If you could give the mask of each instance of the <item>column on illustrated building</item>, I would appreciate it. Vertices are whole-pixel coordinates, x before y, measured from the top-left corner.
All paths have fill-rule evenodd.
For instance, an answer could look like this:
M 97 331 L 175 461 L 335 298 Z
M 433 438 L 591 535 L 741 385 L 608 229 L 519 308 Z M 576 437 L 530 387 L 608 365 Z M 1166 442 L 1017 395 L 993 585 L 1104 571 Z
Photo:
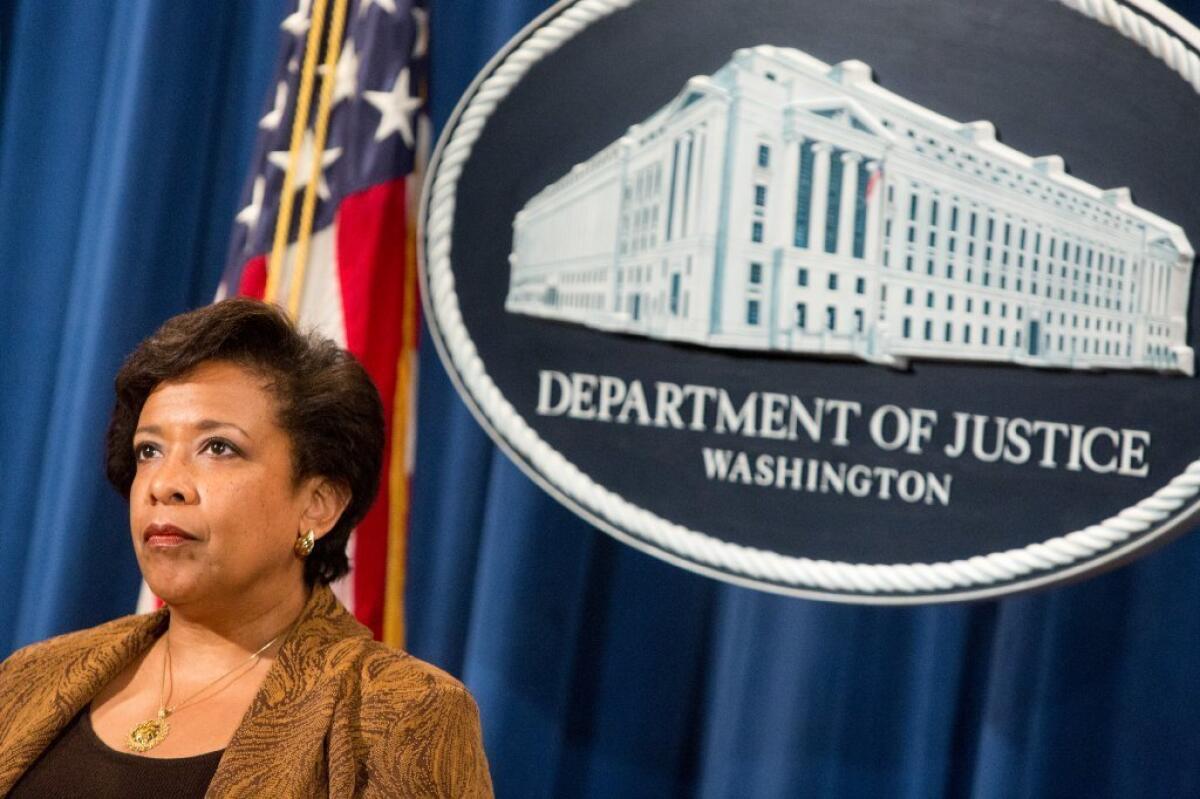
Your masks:
M 881 161 L 873 159 L 867 162 L 865 178 L 867 182 L 866 197 L 867 209 L 864 236 L 863 261 L 867 265 L 870 276 L 868 287 L 868 295 L 871 299 L 867 304 L 867 355 L 874 355 L 878 345 L 876 340 L 881 308 L 880 293 L 883 282 L 881 236 L 882 214 L 885 192 L 884 190 Z
M 622 244 L 627 241 L 629 224 L 626 191 L 628 179 L 628 165 L 631 147 L 629 141 L 621 140 L 618 144 L 618 159 L 614 169 L 616 174 L 618 205 L 616 217 L 616 235 L 613 244 L 613 258 L 609 284 L 610 299 L 609 304 L 611 324 L 613 329 L 625 329 L 628 323 L 627 308 L 624 296 L 625 290 L 624 270 L 627 262 L 626 253 L 622 251 Z
M 810 261 L 814 266 L 823 260 L 825 245 L 829 190 L 831 174 L 830 163 L 833 150 L 832 144 L 816 140 L 812 145 L 813 159 L 809 221 L 807 235 L 808 252 L 816 256 Z M 825 340 L 827 324 L 825 318 L 816 307 L 810 307 L 809 312 L 808 331 L 819 333 L 823 342 Z M 815 290 L 818 285 L 818 274 L 814 272 L 810 276 L 810 284 Z
M 849 259 L 853 257 L 854 230 L 859 172 L 858 167 L 862 160 L 861 154 L 847 150 L 840 155 L 842 165 L 840 205 L 839 211 L 836 252 L 840 258 Z
M 722 176 L 725 165 L 726 138 L 730 135 L 730 102 L 726 99 L 712 105 L 705 120 L 690 123 L 697 138 L 680 140 L 678 195 L 675 208 L 676 230 L 683 260 L 684 279 L 683 302 L 689 309 L 687 340 L 708 345 L 722 339 L 721 299 L 725 278 L 723 273 L 718 273 L 717 236 L 725 232 L 721 218 L 722 200 Z M 698 163 L 702 154 L 708 163 Z M 700 203 L 693 208 L 693 201 Z
M 825 142 L 816 142 L 812 145 L 813 157 L 813 172 L 808 230 L 808 249 L 813 252 L 822 252 L 824 248 L 824 233 L 826 224 L 832 145 Z
M 918 348 L 917 341 L 919 337 L 920 317 L 919 311 L 921 290 L 927 281 L 921 276 L 925 274 L 925 263 L 928 256 L 928 245 L 932 204 L 932 188 L 923 180 L 913 188 L 911 197 L 916 197 L 916 215 L 912 223 L 915 231 L 909 253 L 905 257 L 904 309 L 898 321 L 901 345 L 910 356 Z
M 940 308 L 944 307 L 946 292 L 938 293 L 938 275 L 943 275 L 948 253 L 949 224 L 954 202 L 953 191 L 945 184 L 941 184 L 933 192 L 929 200 L 927 212 L 928 224 L 922 240 L 925 251 L 923 269 L 926 278 L 924 296 L 919 302 L 921 322 L 918 329 L 914 329 L 914 334 L 919 336 L 921 347 L 927 351 L 935 350 L 946 344 L 944 330 L 938 330 L 936 322 L 941 320 Z
M 895 275 L 900 263 L 901 255 L 900 241 L 903 224 L 901 215 L 903 206 L 903 181 L 898 178 L 896 170 L 888 171 L 887 165 L 881 165 L 882 177 L 879 188 L 882 221 L 879 227 L 879 266 L 878 307 L 875 344 L 878 353 L 891 355 L 890 331 L 894 326 L 895 311 L 890 307 L 895 298 Z
M 1147 350 L 1143 355 L 1143 361 L 1150 366 L 1156 366 L 1156 356 L 1158 344 L 1157 322 L 1158 308 L 1159 269 L 1147 250 L 1143 250 L 1143 311 L 1147 333 Z
M 1051 228 L 1047 225 L 1035 235 L 1031 270 L 1029 274 L 1030 292 L 1016 306 L 1016 323 L 1013 344 L 1013 360 L 1021 362 L 1025 359 L 1029 345 L 1027 327 L 1027 320 L 1039 301 L 1039 295 L 1036 289 L 1039 285 L 1044 293 L 1052 285 L 1052 260 L 1049 256 L 1049 245 L 1051 237 Z
M 698 128 L 699 141 L 696 158 L 702 158 L 694 182 L 694 209 L 691 216 L 690 241 L 697 258 L 705 261 L 707 278 L 700 283 L 693 296 L 693 301 L 701 303 L 698 307 L 711 309 L 714 284 L 711 276 L 715 268 L 714 256 L 716 249 L 716 239 L 722 202 L 722 178 L 726 137 L 732 135 L 731 131 L 718 122 L 727 120 L 727 110 L 721 109 L 719 119 L 712 117 Z M 705 328 L 711 323 L 711 310 L 707 310 Z
M 681 211 L 679 195 L 680 191 L 681 176 L 682 141 L 681 137 L 675 137 L 671 142 L 670 147 L 668 176 L 666 181 L 667 203 L 667 212 L 664 224 L 664 236 L 667 243 L 679 239 L 679 215 Z
M 663 236 L 664 248 L 673 260 L 667 289 L 671 308 L 670 312 L 675 321 L 673 328 L 677 336 L 688 329 L 686 318 L 689 309 L 685 299 L 687 292 L 685 279 L 690 247 L 681 244 L 682 234 L 682 191 L 686 153 L 686 148 L 683 136 L 675 134 L 664 147 L 664 191 Z
M 896 180 L 894 184 L 893 221 L 890 238 L 882 244 L 889 250 L 888 267 L 884 271 L 883 288 L 880 296 L 886 289 L 886 320 L 881 326 L 880 334 L 881 350 L 892 353 L 900 342 L 903 308 L 902 297 L 906 281 L 906 264 L 910 262 L 910 247 L 907 236 L 908 227 L 914 223 L 909 218 L 912 191 L 907 180 Z
M 862 157 L 859 153 L 848 151 L 842 153 L 840 159 L 842 164 L 840 201 L 836 247 L 835 248 L 839 270 L 843 272 L 844 285 L 840 290 L 852 294 L 857 270 L 842 269 L 843 265 L 847 267 L 853 263 L 853 250 L 859 170 Z M 849 339 L 855 340 L 858 336 L 856 317 L 851 308 L 851 304 L 847 302 L 843 320 L 838 320 Z
M 879 246 L 881 237 L 880 224 L 881 226 L 884 188 L 881 176 L 882 163 L 877 160 L 870 160 L 866 163 L 867 168 L 866 177 L 868 190 L 867 197 L 867 211 L 863 257 L 868 264 L 881 265 L 882 255 Z
M 775 172 L 775 178 L 768 187 L 767 192 L 769 240 L 773 243 L 767 298 L 770 310 L 768 317 L 770 323 L 769 346 L 773 349 L 791 349 L 795 340 L 796 315 L 794 310 L 796 289 L 794 274 L 797 267 L 786 258 L 794 245 L 794 226 L 797 212 L 800 151 L 803 141 L 785 132 L 781 147 L 783 154 L 781 168 Z
M 1168 312 L 1170 316 L 1169 333 L 1169 344 L 1173 356 L 1172 367 L 1190 376 L 1194 374 L 1194 350 L 1187 345 L 1187 314 L 1194 253 L 1181 253 L 1172 246 L 1172 261 L 1167 265 L 1171 275 L 1171 284 L 1169 288 Z

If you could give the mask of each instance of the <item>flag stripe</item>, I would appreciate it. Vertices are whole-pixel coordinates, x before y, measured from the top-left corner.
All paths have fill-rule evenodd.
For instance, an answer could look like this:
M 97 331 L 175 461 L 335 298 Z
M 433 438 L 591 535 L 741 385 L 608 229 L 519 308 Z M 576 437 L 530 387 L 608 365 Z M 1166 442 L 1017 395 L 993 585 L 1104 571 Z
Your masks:
M 267 281 L 267 257 L 263 255 L 250 259 L 246 264 L 241 276 L 237 291 L 238 295 L 259 299 L 264 299 Z
M 337 214 L 337 247 L 347 347 L 369 371 L 384 401 L 388 445 L 385 449 L 382 490 L 389 496 L 377 502 L 357 529 L 354 581 L 356 616 L 382 638 L 388 556 L 393 448 L 390 444 L 397 433 L 394 398 L 397 392 L 397 355 L 404 339 L 403 310 L 406 291 L 406 180 L 400 179 L 385 182 L 346 197 Z

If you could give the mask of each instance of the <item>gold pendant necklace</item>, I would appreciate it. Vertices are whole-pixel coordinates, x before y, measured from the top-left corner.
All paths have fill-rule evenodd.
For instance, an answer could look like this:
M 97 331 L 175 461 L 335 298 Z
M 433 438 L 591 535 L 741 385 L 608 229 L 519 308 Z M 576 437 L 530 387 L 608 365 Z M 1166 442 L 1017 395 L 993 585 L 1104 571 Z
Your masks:
M 170 697 L 166 692 L 166 679 L 171 658 L 169 633 L 166 639 L 162 673 L 160 680 L 160 702 L 156 717 L 141 722 L 134 726 L 128 737 L 128 746 L 133 752 L 143 753 L 153 748 L 166 739 L 170 732 L 170 725 L 167 720 L 168 716 L 186 707 L 201 701 L 197 697 L 238 670 L 250 664 L 251 668 L 240 674 L 209 696 L 214 695 L 230 685 L 254 667 L 259 662 L 261 654 L 284 635 L 285 630 L 262 646 L 247 659 L 208 683 L 177 706 L 167 706 Z M 172 673 L 172 695 L 174 689 Z
M 166 720 L 167 708 L 160 707 L 157 717 L 139 723 L 130 732 L 128 742 L 130 749 L 135 752 L 143 753 L 153 748 L 166 738 L 170 730 L 170 726 Z

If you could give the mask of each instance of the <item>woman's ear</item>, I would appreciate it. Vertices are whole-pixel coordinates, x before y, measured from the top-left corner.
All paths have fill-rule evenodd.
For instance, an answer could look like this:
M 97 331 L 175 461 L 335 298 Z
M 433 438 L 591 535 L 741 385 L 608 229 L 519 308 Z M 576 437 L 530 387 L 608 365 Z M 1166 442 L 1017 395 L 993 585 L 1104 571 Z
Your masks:
M 313 529 L 315 538 L 320 539 L 334 527 L 350 501 L 351 493 L 347 485 L 322 477 L 314 477 L 305 483 L 305 489 L 308 499 L 307 505 L 302 515 L 301 522 L 303 530 Z

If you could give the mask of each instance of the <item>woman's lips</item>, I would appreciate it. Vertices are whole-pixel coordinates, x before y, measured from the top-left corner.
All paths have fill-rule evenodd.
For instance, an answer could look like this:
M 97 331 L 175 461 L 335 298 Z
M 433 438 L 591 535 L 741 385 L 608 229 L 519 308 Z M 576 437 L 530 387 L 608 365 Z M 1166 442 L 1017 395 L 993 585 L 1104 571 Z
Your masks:
M 153 524 L 146 527 L 143 533 L 143 540 L 149 547 L 177 547 L 196 540 L 196 537 L 185 531 L 172 525 Z

